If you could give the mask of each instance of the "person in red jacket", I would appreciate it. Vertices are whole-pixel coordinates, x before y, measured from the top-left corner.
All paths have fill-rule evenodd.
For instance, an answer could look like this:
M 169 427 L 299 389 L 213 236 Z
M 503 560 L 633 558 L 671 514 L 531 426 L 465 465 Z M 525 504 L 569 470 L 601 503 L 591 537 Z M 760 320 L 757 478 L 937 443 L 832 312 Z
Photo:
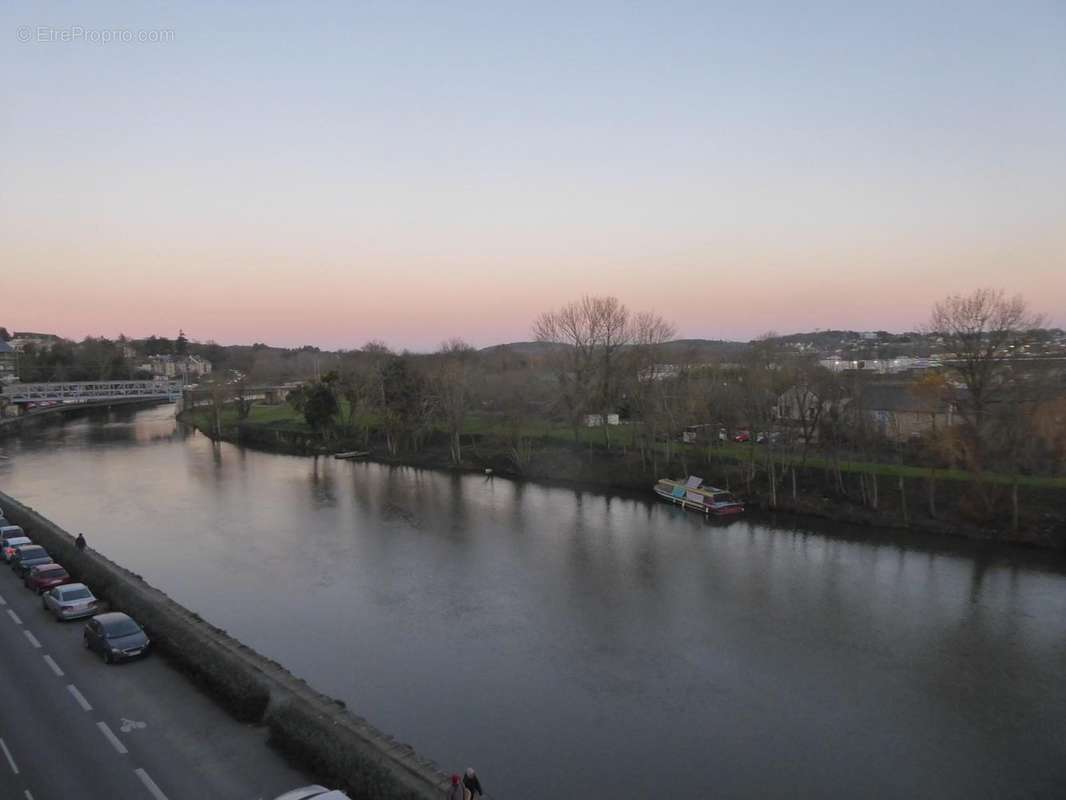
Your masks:
M 451 779 L 451 785 L 446 795 L 446 800 L 465 800 L 465 790 L 460 781 L 460 776 L 457 774 L 452 774 Z

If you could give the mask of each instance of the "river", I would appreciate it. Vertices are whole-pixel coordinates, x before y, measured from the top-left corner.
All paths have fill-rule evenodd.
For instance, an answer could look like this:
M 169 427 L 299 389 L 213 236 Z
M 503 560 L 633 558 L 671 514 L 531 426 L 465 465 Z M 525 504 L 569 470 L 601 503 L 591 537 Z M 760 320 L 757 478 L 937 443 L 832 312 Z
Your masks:
M 175 422 L 171 406 L 74 418 L 0 442 L 0 488 L 34 507 L 197 612 L 450 770 L 476 766 L 491 796 L 508 800 L 531 798 L 1056 797 L 1066 795 L 1066 566 L 1060 556 L 957 541 L 758 518 L 714 522 L 654 501 L 468 475 L 262 453 L 213 442 Z

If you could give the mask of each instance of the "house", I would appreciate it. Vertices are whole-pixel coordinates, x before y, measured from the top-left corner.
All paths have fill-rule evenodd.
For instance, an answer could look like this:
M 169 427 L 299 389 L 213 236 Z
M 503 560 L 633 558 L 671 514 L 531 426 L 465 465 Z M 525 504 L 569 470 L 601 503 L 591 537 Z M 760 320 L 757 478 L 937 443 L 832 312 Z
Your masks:
M 604 416 L 601 414 L 586 414 L 583 421 L 586 427 L 599 427 L 604 425 Z M 620 419 L 618 414 L 606 414 L 607 424 L 614 426 L 620 424 Z
M 32 345 L 36 350 L 49 350 L 53 346 L 63 340 L 58 335 L 46 333 L 15 331 L 7 344 L 17 353 L 23 352 L 27 347 Z
M 18 355 L 16 350 L 7 342 L 0 340 L 0 382 L 5 383 L 13 382 L 17 380 L 17 361 Z
M 877 431 L 886 437 L 900 441 L 919 436 L 934 430 L 942 430 L 956 423 L 958 415 L 956 405 L 946 397 L 928 396 L 915 391 L 915 385 L 911 383 L 871 383 L 861 388 L 857 397 L 852 400 L 851 405 L 854 410 L 864 414 L 872 421 Z
M 151 372 L 154 377 L 173 379 L 181 379 L 187 382 L 201 377 L 212 372 L 212 366 L 209 361 L 199 356 L 193 355 L 178 356 L 174 355 L 154 355 L 148 357 L 146 362 L 140 365 L 140 369 L 146 372 Z

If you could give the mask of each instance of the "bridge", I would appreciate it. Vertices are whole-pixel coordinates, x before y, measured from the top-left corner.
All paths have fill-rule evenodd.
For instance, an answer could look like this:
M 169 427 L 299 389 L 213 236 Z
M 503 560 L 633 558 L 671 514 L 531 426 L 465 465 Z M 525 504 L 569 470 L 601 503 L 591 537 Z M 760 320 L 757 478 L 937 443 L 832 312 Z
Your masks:
M 111 401 L 154 400 L 176 401 L 181 396 L 183 385 L 180 381 L 142 381 L 131 381 L 67 382 L 63 383 L 17 383 L 4 386 L 3 397 L 13 404 L 76 404 L 99 403 Z

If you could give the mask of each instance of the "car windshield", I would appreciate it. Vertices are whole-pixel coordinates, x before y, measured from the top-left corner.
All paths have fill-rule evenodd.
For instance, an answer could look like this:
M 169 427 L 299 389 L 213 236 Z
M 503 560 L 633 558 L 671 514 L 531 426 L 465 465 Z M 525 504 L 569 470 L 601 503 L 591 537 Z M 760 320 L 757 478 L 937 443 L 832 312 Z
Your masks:
M 107 623 L 105 627 L 105 634 L 107 638 L 117 638 L 137 633 L 142 629 L 131 619 L 126 619 Z
M 40 547 L 24 547 L 19 550 L 20 557 L 24 559 L 31 559 L 47 555 L 46 551 Z
M 34 569 L 36 575 L 50 578 L 58 578 L 67 577 L 68 575 L 64 568 L 58 565 L 46 565 Z
M 61 595 L 61 599 L 65 601 L 88 599 L 92 596 L 88 589 L 84 588 L 65 590 Z

